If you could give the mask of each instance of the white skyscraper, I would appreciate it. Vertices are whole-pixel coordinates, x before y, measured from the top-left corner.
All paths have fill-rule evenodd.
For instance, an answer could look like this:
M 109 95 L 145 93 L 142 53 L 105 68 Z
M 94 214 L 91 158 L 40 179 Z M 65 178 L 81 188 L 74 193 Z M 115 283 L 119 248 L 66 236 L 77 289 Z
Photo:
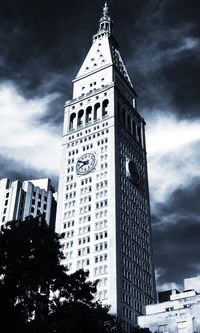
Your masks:
M 13 221 L 24 220 L 28 216 L 32 215 L 34 218 L 38 215 L 43 214 L 47 223 L 53 227 L 55 226 L 56 202 L 54 198 L 54 194 L 51 183 L 51 180 L 47 178 L 45 179 L 29 180 L 22 182 L 18 180 L 12 181 L 8 178 L 0 179 L 0 227 L 4 225 L 9 221 Z
M 65 232 L 65 237 L 62 242 L 66 258 L 63 263 L 67 265 L 71 273 L 80 268 L 90 271 L 89 280 L 99 279 L 97 298 L 101 300 L 103 304 L 110 304 L 112 312 L 116 313 L 123 322 L 127 332 L 137 319 L 137 315 L 143 313 L 144 305 L 153 303 L 155 295 L 154 272 L 153 264 L 150 214 L 144 126 L 146 124 L 136 110 L 136 93 L 120 55 L 118 44 L 112 34 L 112 21 L 109 15 L 107 4 L 105 3 L 97 34 L 93 38 L 93 43 L 73 83 L 73 99 L 65 103 L 61 168 L 59 186 L 56 228 L 57 233 Z

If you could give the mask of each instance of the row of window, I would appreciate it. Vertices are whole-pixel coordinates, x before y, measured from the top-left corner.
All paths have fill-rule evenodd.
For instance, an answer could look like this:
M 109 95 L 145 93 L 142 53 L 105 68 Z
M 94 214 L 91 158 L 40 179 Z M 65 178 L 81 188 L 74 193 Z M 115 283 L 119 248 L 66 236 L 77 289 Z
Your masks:
M 73 241 L 69 241 L 71 242 L 68 242 L 65 244 L 64 245 L 67 249 L 70 248 L 74 247 L 73 246 Z
M 75 207 L 75 205 L 76 201 L 74 200 L 72 201 L 70 201 L 64 204 L 64 207 L 65 209 Z
M 69 210 L 71 211 L 64 212 L 64 219 L 67 219 L 75 216 L 75 210 Z
M 82 256 L 86 255 L 90 253 L 90 247 L 85 247 L 77 250 L 77 254 L 78 256 Z
M 73 251 L 69 251 L 69 252 L 64 253 L 66 259 L 68 260 L 73 258 Z
M 78 113 L 73 112 L 70 116 L 69 127 L 69 131 L 71 131 L 79 127 L 97 120 L 100 119 L 108 114 L 108 107 L 109 103 L 108 99 L 106 99 L 100 104 L 99 102 L 94 105 L 94 107 L 90 106 L 87 107 L 86 110 L 82 109 L 77 112 Z
M 98 289 L 99 287 L 103 287 L 107 286 L 108 279 L 106 278 L 108 277 L 99 279 L 98 285 Z
M 73 221 L 75 220 L 70 220 L 72 221 L 69 221 L 66 223 L 67 222 L 63 223 L 63 227 L 64 229 L 68 228 L 73 227 L 75 222 Z
M 107 212 L 108 214 L 107 210 L 102 210 L 96 213 L 95 214 L 95 219 L 97 220 L 102 218 L 107 217 Z
M 107 177 L 108 173 L 107 171 L 105 171 L 98 173 L 96 176 L 97 180 L 103 179 Z
M 92 191 L 92 187 L 90 186 L 85 186 L 87 187 L 81 188 L 80 193 L 80 195 L 88 194 L 89 193 Z M 108 192 L 107 190 L 103 190 L 96 193 L 96 199 L 102 198 L 107 196 Z M 96 184 L 96 189 L 101 189 L 99 188 L 107 187 L 107 181 L 106 181 Z M 91 201 L 91 196 L 86 197 L 82 198 L 81 198 L 80 202 L 81 204 L 86 203 L 90 201 Z M 76 195 L 76 193 L 74 192 L 65 196 L 66 199 L 75 197 Z
M 127 224 L 121 223 L 121 231 L 133 240 L 134 238 L 134 234 L 140 236 L 142 240 L 146 241 L 147 242 L 149 241 L 149 237 L 147 232 L 132 220 L 131 219 L 131 223 Z
M 84 268 L 84 267 L 89 265 L 90 263 L 90 262 L 89 258 L 88 258 L 81 260 L 77 261 L 77 269 L 79 269 Z
M 149 231 L 149 217 L 145 214 L 141 213 L 138 219 L 136 215 L 133 218 L 133 219 L 128 215 L 123 212 L 121 212 L 121 223 L 122 225 L 126 225 L 131 228 L 131 227 L 134 228 L 134 224 L 136 224 L 142 229 L 147 232 Z
M 108 184 L 107 178 L 106 180 L 96 183 L 96 190 L 103 189 L 101 188 L 105 188 L 109 185 Z
M 151 277 L 144 272 L 144 270 L 140 268 L 133 262 L 127 259 L 126 257 L 122 256 L 122 263 L 125 267 L 123 268 L 128 269 L 138 277 L 143 280 L 143 281 L 149 285 L 151 285 Z
M 87 206 L 80 207 L 79 212 L 79 214 L 83 214 L 87 213 L 91 211 L 91 205 L 85 205 Z
M 69 238 L 74 236 L 74 230 L 71 230 L 65 233 L 65 238 Z
M 80 204 L 85 204 L 91 202 L 91 195 L 90 195 L 88 196 L 87 196 L 80 198 Z
M 108 191 L 106 190 L 102 190 L 104 191 L 100 191 L 96 193 L 96 199 L 98 199 L 102 198 L 107 197 L 108 193 Z
M 80 235 L 90 232 L 91 228 L 90 225 L 86 225 L 88 226 L 81 227 L 79 228 L 78 233 Z
M 91 186 L 87 186 L 83 188 L 81 188 L 80 193 L 80 195 L 83 195 L 91 192 L 92 191 L 92 187 Z
M 86 236 L 88 237 L 79 238 L 78 241 L 78 245 L 82 245 L 83 244 L 91 242 L 90 241 L 90 236 Z
M 109 129 L 105 129 L 107 130 L 103 130 L 93 134 L 93 135 L 88 136 L 83 139 L 81 139 L 77 141 L 76 140 L 76 145 L 80 145 L 81 143 L 89 141 L 95 139 L 95 138 L 109 133 Z M 94 148 L 93 147 L 93 144 L 91 143 L 92 144 L 88 144 L 82 147 L 83 151 L 90 149 Z M 74 151 L 68 153 L 69 157 L 73 156 L 77 152 L 78 154 L 78 150 L 72 150 Z M 97 144 L 98 145 L 102 144 L 102 142 L 100 141 L 98 141 Z M 107 142 L 106 140 L 105 142 Z M 105 149 L 104 150 L 105 152 Z
M 100 232 L 95 234 L 95 240 L 99 240 L 105 238 L 107 238 L 108 234 L 107 235 L 107 231 L 103 231 L 105 232 Z
M 108 222 L 107 220 L 103 220 L 95 223 L 95 230 L 97 230 L 105 228 L 108 226 Z M 85 233 L 90 232 L 90 224 L 87 225 L 79 228 L 79 230 L 78 234 L 80 235 Z M 88 222 L 91 221 L 91 217 L 87 215 L 79 218 L 79 224 L 83 224 Z M 64 229 L 74 227 L 74 220 L 71 220 L 71 221 L 63 223 L 63 227 Z M 106 215 L 108 214 L 104 212 L 102 215 Z M 99 215 L 98 217 L 100 217 Z
M 96 209 L 103 208 L 108 206 L 108 200 L 107 199 L 97 202 L 96 203 L 95 207 Z M 86 196 L 80 199 L 80 203 L 81 205 L 86 204 L 90 202 L 91 202 L 91 196 Z M 66 202 L 64 206 L 65 209 L 76 207 L 75 206 L 76 201 L 74 200 L 72 201 Z M 87 212 L 91 210 L 91 205 L 85 205 L 87 206 L 80 207 L 80 214 Z M 100 195 L 98 192 L 97 198 L 104 196 L 106 196 L 107 192 L 101 192 L 104 194 Z
M 83 131 L 79 132 L 78 132 L 76 136 L 79 137 L 85 134 L 91 133 L 92 131 L 92 133 L 95 132 L 95 131 L 100 129 L 100 126 L 98 125 L 96 126 L 92 127 L 94 128 L 89 128 L 84 131 L 84 134 Z M 106 127 L 108 126 L 108 122 L 103 122 L 102 124 L 102 128 Z M 76 137 L 73 135 L 71 136 L 69 136 L 69 141 L 74 139 Z M 82 143 L 78 141 L 74 144 L 77 144 Z M 69 147 L 69 146 L 70 145 L 66 146 Z M 104 134 L 103 132 L 102 134 Z
M 141 120 L 139 124 L 138 121 L 135 121 L 134 116 L 132 111 L 130 112 L 121 107 L 120 103 L 118 101 L 117 105 L 117 109 L 118 117 L 119 119 L 126 129 L 130 134 L 140 145 L 144 146 L 143 139 L 143 128 Z
M 108 255 L 107 254 L 103 254 L 103 255 L 96 256 L 95 259 L 95 263 L 104 262 L 102 261 L 107 261 L 108 257 Z
M 98 300 L 102 301 L 108 299 L 108 291 L 106 290 L 101 291 L 97 292 L 97 296 L 96 294 Z
M 76 193 L 74 190 L 73 192 L 67 193 L 65 196 L 65 198 L 66 200 L 71 199 L 76 197 Z
M 107 200 L 103 200 L 96 203 L 95 208 L 98 209 L 103 208 L 108 206 L 108 200 L 106 199 Z
M 148 262 L 146 259 L 146 263 L 141 257 L 142 256 L 137 255 L 133 252 L 134 250 L 129 247 L 122 245 L 122 250 L 121 248 L 122 253 L 126 255 L 128 257 L 137 265 L 142 268 L 145 272 L 150 273 L 151 273 L 150 257 L 148 257 Z
M 107 130 L 104 130 L 97 132 L 93 134 L 80 139 L 81 140 L 74 141 L 70 143 L 67 144 L 67 148 L 77 146 L 88 141 L 94 140 L 96 138 L 101 136 L 101 135 L 105 136 L 104 135 L 109 133 L 109 129 L 105 129 Z M 107 144 L 108 140 L 108 139 L 104 140 L 97 141 L 97 146 L 102 145 L 105 141 Z M 93 145 L 92 143 L 91 146 L 86 145 L 82 147 L 83 150 L 90 149 L 94 146 Z M 70 156 L 72 156 L 71 154 Z
M 70 182 L 73 181 L 73 175 L 70 175 L 66 177 L 66 182 Z
M 95 245 L 95 252 L 97 252 L 101 251 L 106 250 L 108 246 L 107 247 L 107 242 L 101 242 L 103 243 L 99 243 Z
M 69 184 L 66 185 L 66 191 L 73 189 L 77 188 L 76 187 L 76 182 Z
M 106 265 L 101 265 L 103 266 L 98 266 L 94 268 L 94 276 L 96 276 L 108 273 L 108 266 Z
M 83 186 L 89 183 L 92 183 L 92 177 L 87 177 L 89 178 L 83 178 L 85 179 L 81 180 L 81 185 Z
M 88 222 L 91 221 L 91 216 L 89 215 L 85 215 L 87 216 L 80 217 L 79 220 L 79 224 L 83 224 Z
M 108 221 L 106 220 L 101 220 L 103 221 L 96 222 L 95 225 L 95 230 L 97 230 L 105 228 L 108 226 Z

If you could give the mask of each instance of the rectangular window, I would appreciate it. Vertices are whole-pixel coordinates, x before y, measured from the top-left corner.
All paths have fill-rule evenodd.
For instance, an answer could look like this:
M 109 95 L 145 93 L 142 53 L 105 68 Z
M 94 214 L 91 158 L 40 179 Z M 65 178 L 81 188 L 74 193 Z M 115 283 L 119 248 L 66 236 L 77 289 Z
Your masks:
M 158 333 L 167 333 L 168 331 L 168 325 L 159 325 L 158 328 Z
M 188 333 L 187 324 L 187 322 L 185 321 L 181 321 L 183 322 L 178 322 L 177 325 L 177 329 L 178 331 L 176 332 L 181 333 Z

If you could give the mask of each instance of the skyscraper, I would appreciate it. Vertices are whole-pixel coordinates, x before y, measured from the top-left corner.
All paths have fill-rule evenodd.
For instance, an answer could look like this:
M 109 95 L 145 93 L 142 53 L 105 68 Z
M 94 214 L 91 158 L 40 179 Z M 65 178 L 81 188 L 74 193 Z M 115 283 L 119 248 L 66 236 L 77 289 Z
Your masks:
M 103 304 L 110 304 L 112 312 L 116 313 L 123 322 L 128 333 L 132 324 L 136 322 L 138 314 L 142 314 L 144 305 L 154 302 L 155 291 L 149 200 L 144 121 L 137 111 L 136 104 L 136 93 L 121 57 L 118 44 L 112 33 L 113 23 L 109 14 L 107 3 L 105 3 L 97 34 L 93 38 L 93 43 L 76 77 L 73 81 L 73 99 L 66 102 L 64 112 L 64 128 L 63 132 L 61 168 L 59 186 L 56 232 L 66 232 L 63 241 L 63 250 L 66 257 L 63 263 L 67 265 L 71 272 L 83 267 L 90 272 L 90 280 L 99 279 L 97 298 L 101 300 Z
M 0 227 L 6 224 L 6 222 L 14 220 L 18 221 L 23 220 L 28 216 L 33 215 L 31 216 L 35 217 L 40 214 L 43 214 L 48 225 L 55 227 L 56 204 L 56 200 L 54 198 L 54 192 L 51 184 L 51 180 L 47 178 L 43 179 L 29 180 L 22 182 L 18 180 L 12 181 L 8 178 L 0 179 Z

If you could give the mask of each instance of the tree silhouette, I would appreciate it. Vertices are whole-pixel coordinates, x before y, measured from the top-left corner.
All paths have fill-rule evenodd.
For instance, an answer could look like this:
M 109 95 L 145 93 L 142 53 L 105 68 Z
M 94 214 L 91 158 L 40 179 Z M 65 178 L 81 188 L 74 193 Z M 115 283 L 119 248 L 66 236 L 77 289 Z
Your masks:
M 121 328 L 116 316 L 109 314 L 109 307 L 102 307 L 100 303 L 94 301 L 94 295 L 96 291 L 97 281 L 93 282 L 87 281 L 89 273 L 80 270 L 72 274 L 67 274 L 65 267 L 59 263 L 63 256 L 61 249 L 60 240 L 63 236 L 58 235 L 50 228 L 46 224 L 42 217 L 28 217 L 24 222 L 9 222 L 0 230 L 0 312 L 1 326 L 6 328 L 5 332 L 14 333 L 53 333 L 57 332 L 62 333 L 66 332 L 75 333 L 88 333 L 92 332 L 101 333 L 105 333 L 109 332 L 116 333 L 122 332 Z

